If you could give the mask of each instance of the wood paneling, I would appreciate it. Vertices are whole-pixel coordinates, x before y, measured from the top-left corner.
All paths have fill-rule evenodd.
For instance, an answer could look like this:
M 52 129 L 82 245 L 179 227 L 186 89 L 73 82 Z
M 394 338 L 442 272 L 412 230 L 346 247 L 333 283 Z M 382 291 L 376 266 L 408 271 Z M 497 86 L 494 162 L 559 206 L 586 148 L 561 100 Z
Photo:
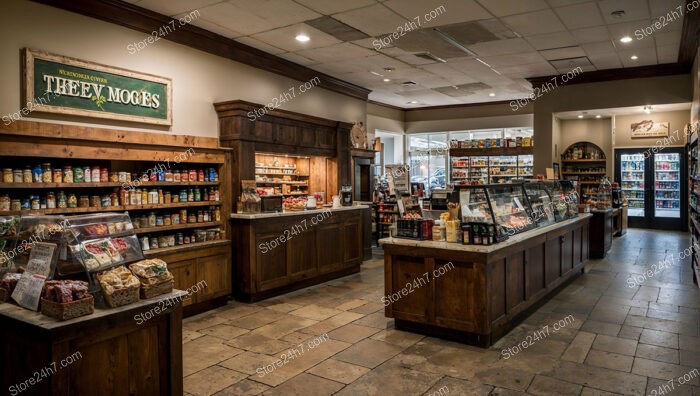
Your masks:
M 546 287 L 545 280 L 545 246 L 541 243 L 526 250 L 525 261 L 525 299 L 528 300 L 535 294 Z
M 196 260 L 192 259 L 193 260 L 185 260 L 168 264 L 168 268 L 174 278 L 174 289 L 186 290 L 197 283 L 196 276 Z M 197 296 L 193 294 L 187 297 L 183 301 L 183 306 L 187 306 L 196 302 Z
M 425 261 L 422 257 L 394 256 L 392 263 L 392 290 L 395 292 L 389 296 L 396 301 L 392 304 L 394 317 L 401 319 L 411 319 L 415 317 L 424 317 L 430 315 L 428 311 L 432 306 L 425 304 L 429 293 L 428 280 L 424 276 L 426 269 Z
M 525 287 L 525 278 L 524 257 L 525 251 L 521 251 L 509 256 L 506 261 L 507 265 L 506 274 L 506 306 L 509 311 L 516 307 L 519 304 L 524 301 L 525 295 L 524 291 Z

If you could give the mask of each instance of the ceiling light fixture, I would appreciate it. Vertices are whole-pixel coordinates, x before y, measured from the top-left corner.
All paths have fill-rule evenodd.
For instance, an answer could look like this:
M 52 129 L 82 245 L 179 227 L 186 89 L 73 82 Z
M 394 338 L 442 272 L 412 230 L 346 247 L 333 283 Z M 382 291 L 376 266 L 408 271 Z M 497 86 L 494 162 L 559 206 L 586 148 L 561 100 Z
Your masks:
M 396 69 L 392 67 L 385 67 L 383 70 L 386 72 L 392 72 Z
M 584 118 L 584 116 L 582 115 L 578 115 L 579 120 L 580 119 Z
M 629 58 L 632 60 L 637 60 L 638 58 L 638 56 L 637 55 L 633 55 Z
M 420 103 L 416 100 L 412 100 L 412 101 L 407 102 L 407 104 L 416 104 Z
M 389 82 L 392 80 L 388 78 L 383 78 L 383 81 L 385 82 Z
M 496 95 L 496 94 L 492 92 L 493 93 L 489 93 L 489 97 L 495 97 Z
M 305 34 L 299 34 L 294 38 L 298 41 L 301 42 L 307 42 L 311 39 Z
M 596 115 L 595 118 L 600 119 L 601 117 L 601 115 Z
M 644 111 L 645 114 L 650 114 L 652 112 L 652 108 L 651 105 L 646 105 L 648 106 L 645 106 L 643 111 Z
M 618 10 L 611 12 L 611 16 L 616 19 L 621 19 L 625 17 L 626 15 L 625 11 L 623 10 Z
M 629 36 L 625 36 L 621 38 L 620 37 L 620 42 L 624 43 L 628 43 L 632 42 L 632 38 Z
M 381 77 L 383 77 L 383 75 L 374 71 L 370 71 L 371 74 Z

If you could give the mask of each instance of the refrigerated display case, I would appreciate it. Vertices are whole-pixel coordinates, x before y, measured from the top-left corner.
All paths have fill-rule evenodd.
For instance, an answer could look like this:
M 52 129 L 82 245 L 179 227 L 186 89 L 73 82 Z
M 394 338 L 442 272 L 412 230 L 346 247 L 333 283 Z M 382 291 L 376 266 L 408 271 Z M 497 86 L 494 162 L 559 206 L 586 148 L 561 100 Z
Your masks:
M 505 183 L 517 177 L 517 163 L 518 159 L 517 156 L 496 156 L 492 157 L 489 157 L 489 177 L 490 175 L 489 183 L 493 184 L 498 183 Z
M 655 193 L 654 197 L 655 203 L 655 212 L 657 217 L 680 218 L 680 161 L 681 155 L 677 153 L 666 153 L 662 154 L 656 153 L 654 157 L 655 166 L 654 171 L 654 183 Z
M 467 184 L 469 179 L 469 157 L 453 157 L 450 161 L 451 168 L 450 171 L 450 179 L 452 183 L 457 184 Z
M 622 154 L 620 160 L 620 166 L 621 176 L 619 185 L 622 191 L 626 196 L 629 204 L 628 215 L 631 217 L 645 217 L 645 162 L 643 153 L 637 153 L 633 154 Z
M 489 157 L 483 156 L 478 157 L 469 157 L 470 166 L 469 169 L 469 174 L 468 176 L 470 181 L 478 181 L 483 184 L 487 184 L 489 179 Z
M 529 178 L 533 177 L 533 155 L 518 155 L 518 178 Z
M 533 218 L 536 222 L 538 226 L 544 226 L 552 224 L 556 222 L 555 215 L 555 211 L 551 195 L 547 190 L 554 190 L 558 185 L 553 182 L 549 182 L 546 184 L 551 184 L 549 188 L 545 187 L 545 182 L 530 182 L 524 184 L 531 207 Z

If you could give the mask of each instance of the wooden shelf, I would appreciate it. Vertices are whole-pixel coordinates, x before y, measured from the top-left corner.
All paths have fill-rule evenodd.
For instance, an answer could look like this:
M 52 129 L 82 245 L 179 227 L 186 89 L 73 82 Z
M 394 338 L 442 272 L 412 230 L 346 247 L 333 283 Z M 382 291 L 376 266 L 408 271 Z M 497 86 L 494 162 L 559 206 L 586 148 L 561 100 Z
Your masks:
M 199 201 L 197 202 L 182 202 L 166 204 L 127 205 L 103 207 L 71 208 L 42 209 L 36 210 L 8 211 L 1 211 L 0 215 L 47 215 L 66 214 L 87 213 L 108 212 L 137 210 L 160 209 L 182 208 L 208 206 L 220 206 L 222 201 Z
M 606 159 L 580 159 L 578 160 L 563 160 L 560 162 L 565 163 L 605 163 L 606 161 Z
M 178 253 L 193 250 L 227 245 L 232 242 L 229 240 L 216 240 L 214 241 L 198 242 L 187 244 L 179 245 L 171 247 L 161 248 L 149 250 L 143 252 L 144 256 L 148 258 L 167 254 Z
M 305 175 L 300 175 L 297 173 L 288 173 L 268 172 L 255 172 L 256 175 L 268 175 L 287 176 L 303 176 Z
M 136 188 L 140 187 L 159 186 L 167 187 L 192 186 L 218 186 L 221 182 L 149 182 L 109 182 L 71 183 L 0 183 L 0 188 L 5 189 L 59 189 L 82 188 L 99 188 L 128 187 L 132 187 Z
M 498 147 L 500 148 L 450 148 L 450 155 L 459 157 L 470 156 L 499 156 L 522 155 L 532 155 L 534 152 L 534 147 L 520 147 L 504 148 Z
M 136 234 L 142 234 L 160 232 L 165 231 L 185 229 L 196 228 L 208 228 L 212 227 L 221 226 L 221 221 L 217 222 L 211 222 L 189 223 L 183 223 L 175 225 L 164 226 L 160 226 L 144 228 L 135 228 L 134 230 Z
M 255 168 L 276 169 L 297 170 L 297 167 L 288 167 L 270 166 L 257 166 L 256 164 Z
M 290 181 L 286 182 L 264 181 L 256 181 L 256 184 L 280 184 L 280 185 L 284 184 L 291 185 L 308 186 L 308 182 L 300 182 Z

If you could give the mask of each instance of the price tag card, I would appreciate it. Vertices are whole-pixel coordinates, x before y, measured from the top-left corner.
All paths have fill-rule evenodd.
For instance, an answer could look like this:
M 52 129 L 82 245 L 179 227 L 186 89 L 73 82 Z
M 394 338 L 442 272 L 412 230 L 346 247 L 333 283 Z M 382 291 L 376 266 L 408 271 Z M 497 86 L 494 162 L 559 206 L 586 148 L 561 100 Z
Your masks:
M 56 251 L 57 245 L 52 243 L 38 242 L 33 242 L 29 260 L 27 265 L 26 272 L 30 274 L 36 274 L 48 277 L 51 272 L 51 265 L 53 261 L 54 254 Z
M 45 276 L 38 274 L 30 274 L 25 271 L 18 282 L 16 287 L 11 296 L 19 305 L 37 312 L 41 295 L 46 278 Z

